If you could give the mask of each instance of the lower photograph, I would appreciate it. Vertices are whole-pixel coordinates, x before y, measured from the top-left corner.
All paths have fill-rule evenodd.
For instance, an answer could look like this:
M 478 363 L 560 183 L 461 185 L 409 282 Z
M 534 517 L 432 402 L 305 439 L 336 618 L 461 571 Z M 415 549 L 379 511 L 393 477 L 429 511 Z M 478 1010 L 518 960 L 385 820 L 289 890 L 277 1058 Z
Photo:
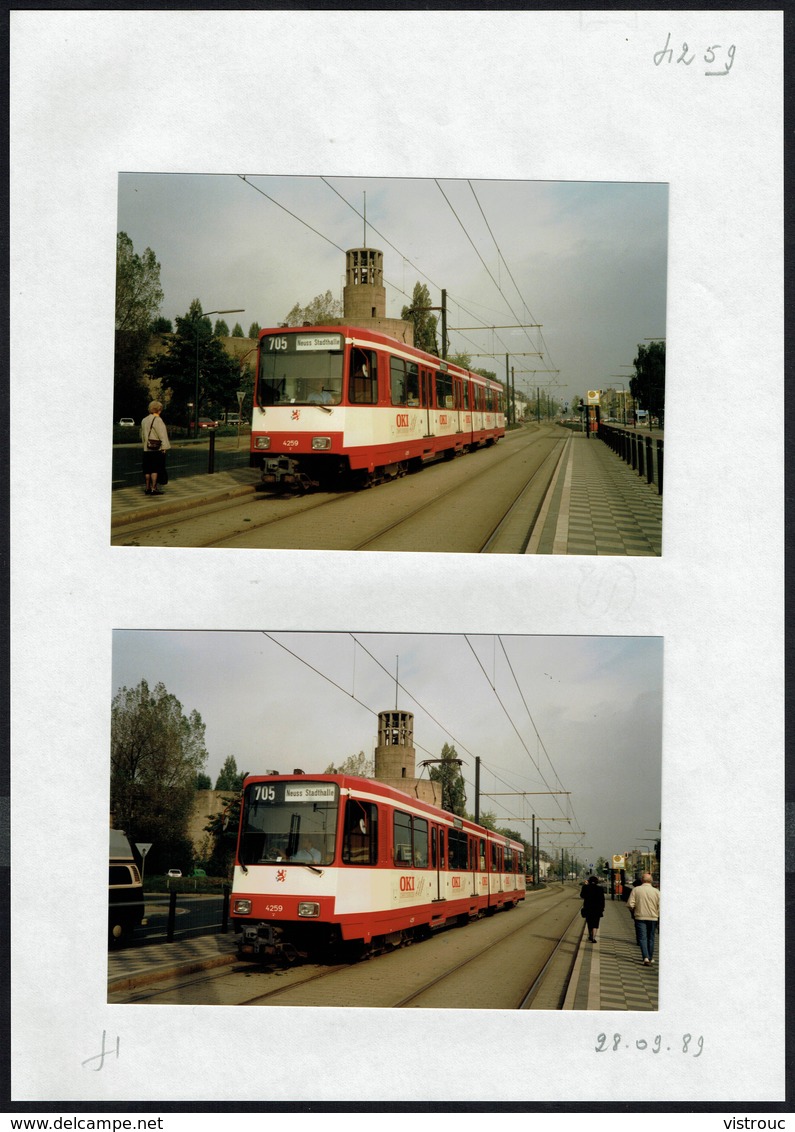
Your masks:
M 113 695 L 110 712 L 110 760 L 107 1002 L 120 1004 L 590 1011 L 659 1010 L 663 657 L 662 637 L 304 632 L 117 630 L 113 636 Z

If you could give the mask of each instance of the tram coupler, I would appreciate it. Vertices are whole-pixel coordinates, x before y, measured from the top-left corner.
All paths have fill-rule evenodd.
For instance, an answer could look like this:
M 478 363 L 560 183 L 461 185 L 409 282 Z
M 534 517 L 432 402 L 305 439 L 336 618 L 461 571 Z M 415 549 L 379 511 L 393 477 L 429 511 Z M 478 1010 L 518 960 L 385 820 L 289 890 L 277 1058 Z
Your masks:
M 288 490 L 304 493 L 319 486 L 318 481 L 313 480 L 300 470 L 297 461 L 289 457 L 278 457 L 265 460 L 260 483 L 256 485 L 256 490 L 261 491 L 275 490 L 280 491 Z
M 277 931 L 269 924 L 260 923 L 252 925 L 246 925 L 242 927 L 238 944 L 238 955 L 242 958 L 253 958 L 261 960 L 275 960 L 291 964 L 297 962 L 300 957 L 299 953 L 291 943 L 283 942 L 278 938 Z

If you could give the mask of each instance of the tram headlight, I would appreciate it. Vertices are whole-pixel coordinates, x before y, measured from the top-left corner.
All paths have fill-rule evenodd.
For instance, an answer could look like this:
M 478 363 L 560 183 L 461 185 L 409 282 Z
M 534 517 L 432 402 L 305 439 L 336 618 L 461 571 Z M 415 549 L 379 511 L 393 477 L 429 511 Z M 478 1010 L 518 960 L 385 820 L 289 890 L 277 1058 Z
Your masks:
M 255 438 L 255 448 L 262 450 L 265 449 L 270 449 L 271 444 L 271 440 L 270 436 L 260 435 Z
M 316 436 L 312 438 L 312 450 L 329 450 L 331 447 L 331 437 Z
M 320 907 L 319 903 L 313 902 L 307 902 L 305 901 L 298 904 L 298 914 L 299 918 L 316 917 L 320 915 Z
M 247 915 L 251 913 L 252 905 L 251 900 L 245 899 L 239 899 L 234 901 L 233 908 L 233 913 L 240 915 Z

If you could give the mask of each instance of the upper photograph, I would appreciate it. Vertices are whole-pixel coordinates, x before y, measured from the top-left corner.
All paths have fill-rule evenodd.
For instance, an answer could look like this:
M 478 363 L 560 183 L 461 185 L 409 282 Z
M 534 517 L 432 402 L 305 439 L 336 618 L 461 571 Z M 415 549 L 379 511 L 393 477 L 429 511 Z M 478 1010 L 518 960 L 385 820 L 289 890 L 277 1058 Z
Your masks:
M 118 185 L 111 531 L 112 545 L 365 551 L 641 556 L 662 555 L 668 206 L 668 185 L 657 183 L 576 182 L 122 173 Z

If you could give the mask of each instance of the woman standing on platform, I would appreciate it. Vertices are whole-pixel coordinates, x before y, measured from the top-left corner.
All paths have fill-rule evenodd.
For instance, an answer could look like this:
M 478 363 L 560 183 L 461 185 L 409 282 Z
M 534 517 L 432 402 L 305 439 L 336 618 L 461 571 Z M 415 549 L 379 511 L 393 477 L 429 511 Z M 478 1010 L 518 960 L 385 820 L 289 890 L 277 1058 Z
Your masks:
M 582 913 L 588 927 L 589 941 L 593 943 L 597 942 L 596 933 L 600 921 L 604 914 L 605 902 L 605 894 L 595 875 L 588 877 L 588 882 L 582 886 L 580 895 L 583 902 Z
M 161 418 L 162 402 L 154 401 L 149 404 L 149 415 L 141 421 L 141 434 L 143 451 L 142 468 L 145 479 L 145 495 L 163 495 L 158 485 L 158 476 L 165 482 L 165 453 L 170 447 L 167 429 Z

